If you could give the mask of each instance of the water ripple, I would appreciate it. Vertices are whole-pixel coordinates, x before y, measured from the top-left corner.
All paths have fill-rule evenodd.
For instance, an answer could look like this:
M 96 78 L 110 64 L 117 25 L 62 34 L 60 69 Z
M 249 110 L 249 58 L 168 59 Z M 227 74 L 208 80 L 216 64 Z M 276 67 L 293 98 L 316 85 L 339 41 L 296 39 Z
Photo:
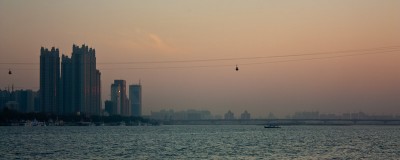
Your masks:
M 400 155 L 399 126 L 285 126 L 280 129 L 265 129 L 261 126 L 165 126 L 153 127 L 103 126 L 101 127 L 0 127 L 0 159 L 397 159 Z

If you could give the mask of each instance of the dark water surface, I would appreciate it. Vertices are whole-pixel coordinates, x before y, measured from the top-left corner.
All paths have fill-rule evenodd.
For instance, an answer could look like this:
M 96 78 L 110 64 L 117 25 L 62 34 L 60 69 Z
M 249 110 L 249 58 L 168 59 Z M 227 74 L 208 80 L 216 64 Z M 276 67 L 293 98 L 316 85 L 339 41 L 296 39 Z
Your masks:
M 153 127 L 145 126 L 131 127 L 133 126 L 59 127 L 0 127 L 0 159 L 400 159 L 400 126 L 284 126 L 279 129 L 266 129 L 261 126 L 253 126 L 249 125 L 235 126 L 226 125 L 224 126 L 211 125 L 207 126 L 159 126 Z

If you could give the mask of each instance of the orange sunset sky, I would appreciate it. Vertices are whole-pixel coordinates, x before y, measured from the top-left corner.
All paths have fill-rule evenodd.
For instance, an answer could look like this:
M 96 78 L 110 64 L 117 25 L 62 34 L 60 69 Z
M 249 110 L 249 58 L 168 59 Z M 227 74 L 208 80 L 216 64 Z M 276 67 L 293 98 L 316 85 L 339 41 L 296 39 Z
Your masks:
M 281 117 L 299 111 L 318 111 L 322 113 L 366 112 L 372 114 L 400 114 L 400 0 L 339 0 L 331 1 L 299 0 L 293 1 L 271 0 L 177 0 L 134 1 L 130 0 L 109 1 L 105 0 L 65 1 L 40 0 L 36 1 L 0 0 L 0 86 L 2 90 L 12 84 L 18 89 L 28 89 L 39 90 L 39 63 L 40 47 L 58 47 L 63 54 L 71 55 L 72 45 L 86 44 L 96 49 L 97 63 L 102 75 L 102 100 L 110 99 L 110 86 L 114 79 L 125 79 L 129 85 L 141 80 L 143 87 L 143 111 L 146 116 L 152 111 L 163 109 L 181 110 L 186 109 L 210 110 L 212 113 L 221 115 L 231 109 L 237 116 L 245 110 L 249 111 L 254 118 L 265 117 L 270 111 Z M 222 59 L 306 54 L 365 49 L 371 54 L 330 58 L 326 55 L 246 59 L 214 61 L 184 62 L 189 60 L 210 59 Z M 180 63 L 139 63 L 119 64 L 125 62 L 157 62 L 160 61 L 184 61 Z M 391 46 L 390 50 L 368 50 Z M 237 63 L 240 69 L 237 73 L 234 69 Z M 12 76 L 7 74 L 9 67 L 13 72 Z M 288 62 L 271 63 L 278 61 Z

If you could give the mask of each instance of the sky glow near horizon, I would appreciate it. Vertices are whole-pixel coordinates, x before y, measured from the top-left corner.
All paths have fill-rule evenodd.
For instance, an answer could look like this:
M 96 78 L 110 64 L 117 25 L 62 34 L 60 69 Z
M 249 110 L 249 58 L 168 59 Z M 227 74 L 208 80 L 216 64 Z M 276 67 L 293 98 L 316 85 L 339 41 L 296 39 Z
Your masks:
M 301 59 L 294 57 L 284 58 L 176 63 L 105 64 L 111 62 L 180 61 L 199 59 L 209 59 L 255 57 L 375 48 L 387 46 L 400 46 L 400 1 L 392 0 L 354 0 L 324 1 L 302 0 L 294 1 L 260 0 L 241 1 L 237 0 L 212 0 L 190 1 L 183 0 L 151 1 L 108 1 L 104 0 L 70 1 L 14 1 L 0 0 L 0 62 L 31 63 L 39 63 L 40 47 L 58 47 L 63 54 L 71 55 L 72 45 L 86 44 L 96 49 L 97 63 L 102 75 L 102 100 L 110 99 L 110 86 L 114 79 L 125 79 L 129 85 L 141 80 L 143 87 L 143 114 L 164 109 L 180 110 L 185 109 L 209 110 L 213 113 L 221 115 L 231 109 L 237 116 L 245 110 L 249 111 L 254 118 L 267 116 L 270 111 L 282 116 L 299 111 L 319 111 L 323 113 L 365 112 L 373 114 L 400 114 L 400 51 L 387 53 L 304 61 L 295 61 L 280 63 L 270 63 L 255 65 L 239 65 L 240 71 L 234 71 L 235 64 L 258 63 L 273 61 Z M 39 86 L 39 65 L 15 64 L 0 64 L 1 77 L 0 84 L 1 90 L 13 83 L 18 88 L 38 90 Z M 7 74 L 9 67 L 15 72 L 11 77 Z M 166 68 L 164 69 L 131 69 L 133 68 Z M 190 68 L 190 66 L 207 66 L 209 67 Z M 211 67 L 215 65 L 226 67 Z

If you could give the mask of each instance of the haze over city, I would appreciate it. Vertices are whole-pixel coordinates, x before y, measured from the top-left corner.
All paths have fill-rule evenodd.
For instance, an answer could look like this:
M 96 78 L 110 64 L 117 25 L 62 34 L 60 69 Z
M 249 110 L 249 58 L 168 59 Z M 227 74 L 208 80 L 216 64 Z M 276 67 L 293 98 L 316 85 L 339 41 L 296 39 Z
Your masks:
M 291 1 L 241 1 L 229 0 L 213 1 L 209 0 L 195 1 L 118 1 L 111 3 L 105 0 L 71 1 L 6 1 L 0 0 L 0 86 L 2 90 L 12 84 L 18 89 L 39 89 L 39 59 L 41 47 L 58 47 L 63 54 L 71 55 L 73 44 L 85 44 L 96 49 L 97 67 L 101 71 L 102 101 L 110 99 L 110 86 L 115 79 L 125 79 L 128 85 L 141 81 L 143 88 L 143 114 L 148 115 L 153 111 L 164 109 L 184 110 L 188 109 L 207 110 L 221 115 L 230 110 L 238 114 L 246 110 L 250 112 L 254 118 L 267 116 L 270 111 L 281 117 L 299 111 L 318 111 L 323 113 L 366 112 L 372 114 L 400 114 L 400 30 L 400 1 L 392 0 L 313 1 L 309 0 Z M 343 57 L 333 57 L 329 55 L 318 55 L 266 58 L 272 56 L 298 55 L 329 52 L 338 52 Z M 360 50 L 353 56 L 346 56 L 348 50 Z M 8 75 L 9 68 L 13 71 L 13 75 Z M 237 64 L 240 71 L 234 70 Z

